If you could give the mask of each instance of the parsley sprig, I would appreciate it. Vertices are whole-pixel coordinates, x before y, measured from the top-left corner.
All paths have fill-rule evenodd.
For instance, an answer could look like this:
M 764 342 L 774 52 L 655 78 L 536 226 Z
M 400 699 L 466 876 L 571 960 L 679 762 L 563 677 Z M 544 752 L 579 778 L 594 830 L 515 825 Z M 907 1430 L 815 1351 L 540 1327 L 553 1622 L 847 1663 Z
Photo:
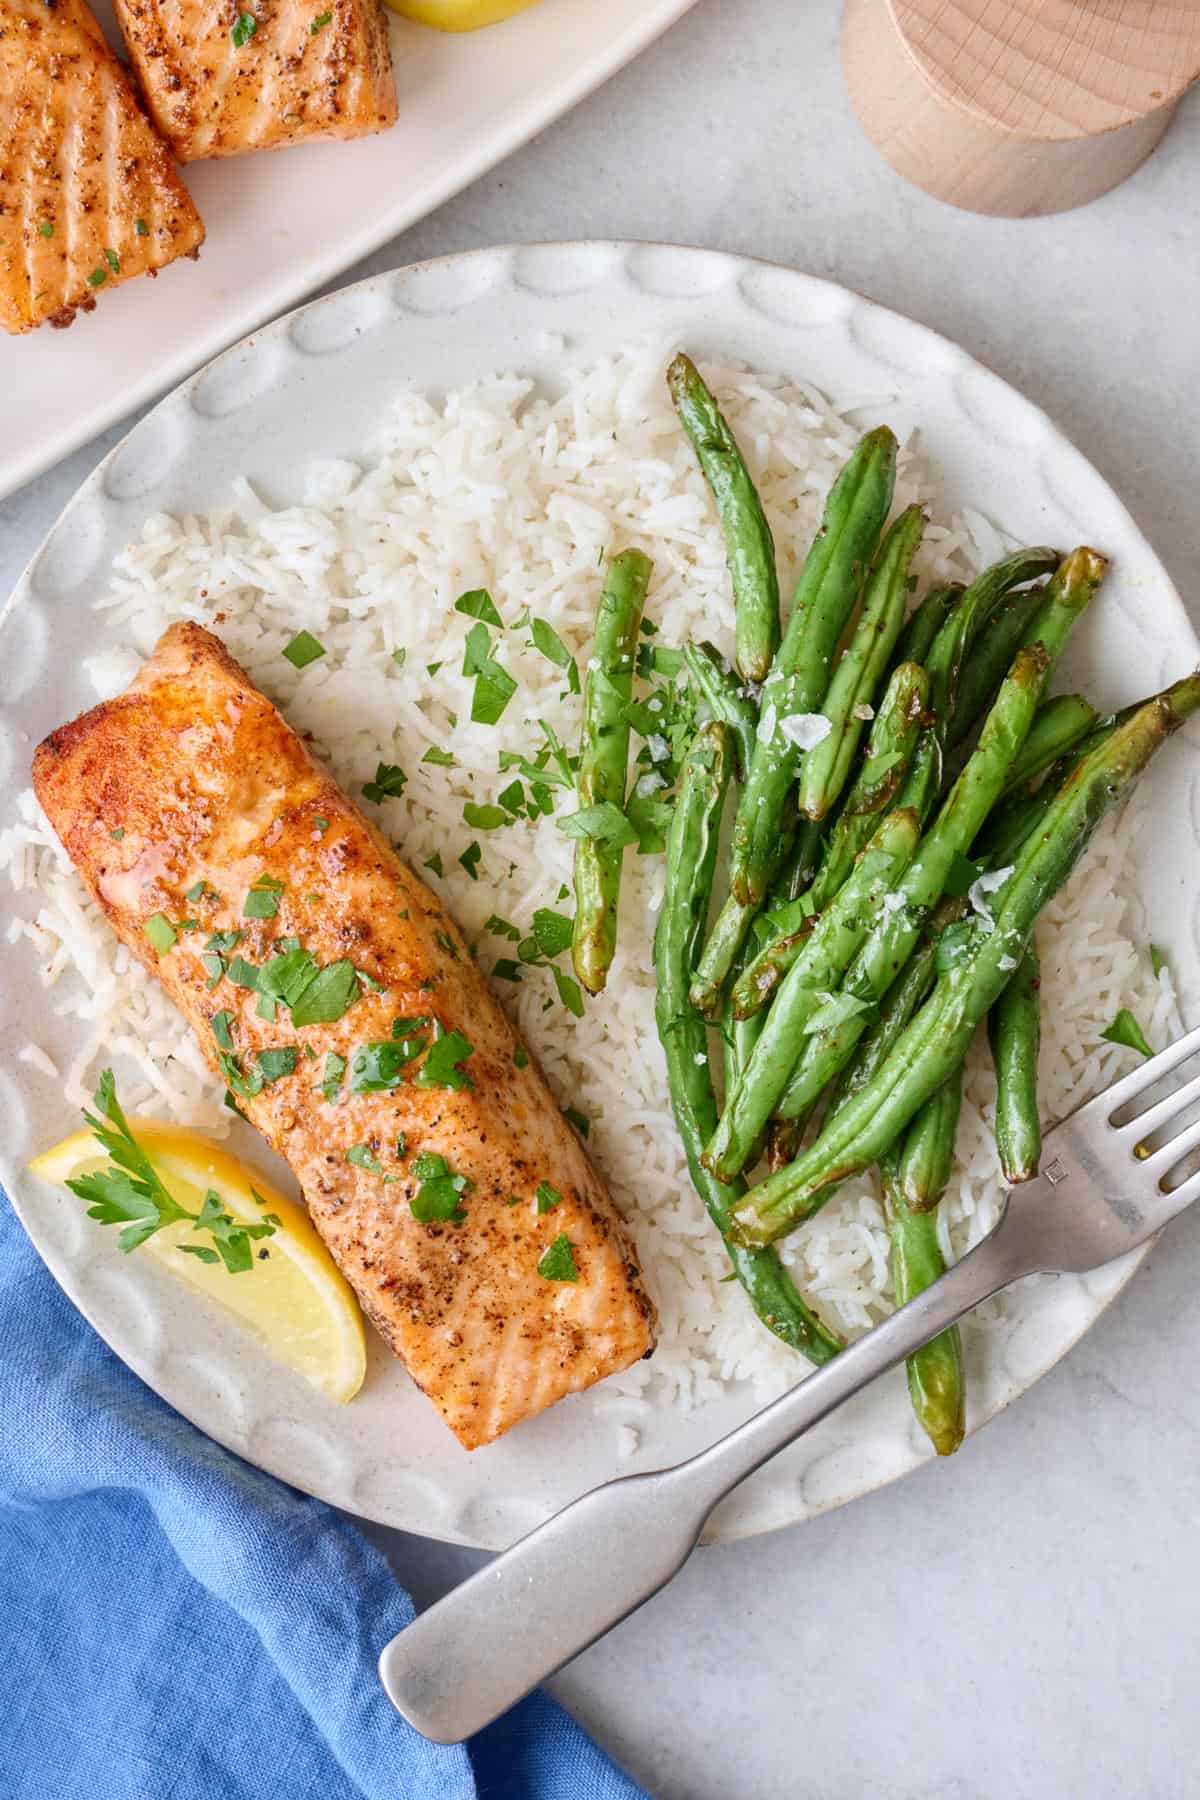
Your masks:
M 213 1244 L 181 1244 L 179 1249 L 209 1264 L 222 1263 L 229 1274 L 245 1273 L 255 1266 L 251 1242 L 273 1235 L 282 1224 L 277 1214 L 264 1211 L 261 1221 L 250 1223 L 233 1219 L 216 1190 L 207 1190 L 198 1214 L 182 1206 L 168 1190 L 146 1152 L 135 1139 L 118 1100 L 112 1070 L 103 1071 L 94 1095 L 97 1114 L 84 1110 L 84 1118 L 114 1166 L 66 1181 L 69 1189 L 88 1203 L 88 1215 L 102 1224 L 120 1224 L 119 1249 L 128 1255 L 164 1227 L 188 1219 L 197 1233 L 208 1233 Z M 253 1188 L 254 1198 L 265 1206 Z

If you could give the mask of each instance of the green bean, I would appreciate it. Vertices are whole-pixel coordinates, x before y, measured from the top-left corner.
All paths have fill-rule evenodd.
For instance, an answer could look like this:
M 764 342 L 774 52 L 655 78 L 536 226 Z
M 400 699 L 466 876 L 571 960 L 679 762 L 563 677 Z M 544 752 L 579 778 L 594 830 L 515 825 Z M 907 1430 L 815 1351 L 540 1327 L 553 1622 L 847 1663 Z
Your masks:
M 740 798 L 733 832 L 731 886 L 740 904 L 749 905 L 761 900 L 781 859 L 780 840 L 784 808 L 798 769 L 800 750 L 777 725 L 780 720 L 818 710 L 826 696 L 835 649 L 856 600 L 863 574 L 874 552 L 891 503 L 895 475 L 896 439 L 885 426 L 866 435 L 836 480 L 827 501 L 822 524 L 801 572 L 788 625 L 767 677 L 761 698 L 762 725 L 771 727 L 756 744 L 748 778 Z
M 931 706 L 942 727 L 943 741 L 948 740 L 964 666 L 998 601 L 1013 589 L 1061 567 L 1059 553 L 1043 545 L 1018 550 L 988 568 L 972 582 L 938 634 L 925 660 L 931 681 Z
M 690 990 L 691 1004 L 707 1021 L 716 1022 L 720 1017 L 724 999 L 725 985 L 746 942 L 748 935 L 761 908 L 761 903 L 743 906 L 731 892 L 726 898 L 718 912 L 696 967 Z
M 1014 657 L 1027 639 L 1027 630 L 1042 604 L 1045 589 L 1030 587 L 1011 594 L 997 606 L 981 632 L 975 645 L 962 661 L 957 692 L 947 732 L 947 743 L 952 749 L 965 738 L 989 707 Z
M 936 1207 L 944 1192 L 952 1171 L 955 1142 L 963 1098 L 963 1067 L 961 1063 L 916 1113 L 903 1136 L 898 1171 L 901 1190 L 908 1210 L 915 1213 L 930 1211 Z
M 675 408 L 712 491 L 721 520 L 735 602 L 736 663 L 744 681 L 762 682 L 766 677 L 780 638 L 780 605 L 773 539 L 756 489 L 737 444 L 712 395 L 689 357 L 679 352 L 668 367 L 667 382 Z
M 691 989 L 692 1004 L 712 1023 L 720 1017 L 726 983 L 764 903 L 741 906 L 731 893 L 719 910 L 697 966 Z M 800 820 L 794 831 L 790 826 L 785 832 L 782 861 L 764 905 L 771 911 L 787 906 L 807 890 L 815 874 L 824 834 L 824 826 L 812 821 Z
M 765 1022 L 765 1015 L 761 1014 L 745 1018 L 737 1018 L 728 997 L 720 1019 L 723 1050 L 724 1092 L 727 1096 L 735 1089 L 751 1057 Z M 748 1166 L 753 1167 L 761 1158 L 765 1139 L 761 1136 L 749 1159 Z M 739 961 L 739 967 L 744 966 L 748 958 L 744 952 Z
M 757 709 L 743 690 L 743 684 L 710 642 L 686 644 L 683 651 L 685 663 L 695 685 L 707 703 L 712 715 L 728 725 L 733 734 L 736 749 L 738 779 L 744 781 L 753 752 L 757 722 Z
M 880 914 L 845 978 L 844 989 L 861 1003 L 860 1013 L 837 1019 L 833 1034 L 814 1031 L 776 1110 L 784 1117 L 796 1116 L 807 1107 L 843 1064 L 829 1057 L 847 1055 L 871 1017 L 871 1010 L 909 959 L 930 911 L 940 898 L 957 856 L 965 855 L 999 793 L 1008 768 L 1032 720 L 1047 673 L 1047 654 L 1037 645 L 1021 652 L 993 707 L 977 747 L 922 842 L 906 874 Z
M 745 1167 L 756 1140 L 769 1119 L 802 1047 L 805 1028 L 824 1008 L 839 1003 L 831 993 L 861 942 L 884 897 L 892 892 L 911 859 L 919 838 L 919 822 L 910 810 L 897 810 L 885 818 L 853 875 L 810 934 L 802 952 L 790 970 L 766 1016 L 766 1024 L 738 1084 L 726 1100 L 718 1127 L 702 1154 L 705 1165 L 718 1177 L 728 1181 Z
M 1049 807 L 1042 825 L 1022 847 L 1013 872 L 995 898 L 990 930 L 976 925 L 959 956 L 943 974 L 935 990 L 904 1031 L 887 1061 L 792 1165 L 753 1187 L 734 1210 L 732 1230 L 738 1242 L 760 1245 L 774 1241 L 816 1211 L 842 1181 L 864 1170 L 889 1148 L 925 1102 L 962 1061 L 975 1030 L 998 997 L 1024 953 L 1040 908 L 1070 875 L 1102 817 L 1129 792 L 1156 750 L 1200 705 L 1200 675 L 1192 675 L 1152 698 L 1083 760 Z
M 914 1210 L 908 1203 L 904 1180 L 909 1171 L 906 1146 L 895 1146 L 880 1159 L 882 1197 L 889 1238 L 894 1294 L 897 1306 L 903 1306 L 944 1274 L 946 1266 L 938 1240 L 935 1213 L 928 1209 Z M 961 1336 L 957 1324 L 940 1333 L 906 1359 L 907 1380 L 913 1412 L 939 1455 L 951 1455 L 961 1444 L 965 1431 L 965 1384 Z M 931 1202 L 935 1207 L 940 1193 Z
M 989 1036 L 997 1081 L 995 1136 L 1005 1180 L 1012 1185 L 1034 1178 L 1039 1173 L 1041 1134 L 1037 1087 L 1037 1070 L 1040 1039 L 1040 974 L 1036 947 L 1031 939 L 1014 974 L 991 1008 L 988 1020 Z
M 1039 620 L 1037 641 L 1021 649 L 989 713 L 977 746 L 948 795 L 895 894 L 891 897 L 847 974 L 843 987 L 863 1003 L 863 1014 L 839 1021 L 836 1038 L 819 1032 L 813 1034 L 776 1110 L 784 1117 L 798 1116 L 842 1068 L 876 1004 L 913 951 L 926 917 L 940 897 L 957 856 L 966 856 L 1002 789 L 1009 770 L 1026 737 L 1049 676 L 1074 623 L 1090 601 L 1107 565 L 1095 552 L 1083 548 L 1064 561 L 1050 583 Z
M 845 1104 L 870 1080 L 884 1063 L 910 1020 L 931 992 L 935 982 L 937 951 L 942 933 L 949 924 L 959 922 L 967 910 L 965 900 L 945 898 L 939 904 L 918 947 L 879 1003 L 878 1015 L 855 1046 L 854 1052 L 832 1087 L 824 1121 L 831 1124 Z
M 643 605 L 652 569 L 651 559 L 633 548 L 611 559 L 598 607 L 594 641 L 593 664 L 585 685 L 577 790 L 581 808 L 610 803 L 619 809 L 624 807 L 630 726 L 623 710 L 631 701 L 633 672 Z M 623 846 L 619 841 L 578 838 L 575 845 L 574 876 L 576 906 L 572 945 L 573 966 L 583 986 L 592 994 L 603 990 L 615 951 Z
M 858 775 L 831 830 L 811 894 L 815 909 L 822 912 L 843 884 L 879 822 L 893 804 L 909 771 L 926 712 L 930 684 L 922 667 L 906 661 L 896 666 L 875 718 L 865 754 Z
M 1036 715 L 1028 735 L 1009 772 L 1002 798 L 1040 777 L 1061 757 L 1073 750 L 1099 723 L 1099 715 L 1086 699 L 1078 695 L 1061 695 L 1045 701 Z
M 909 661 L 923 666 L 935 639 L 948 618 L 960 602 L 964 590 L 961 584 L 953 584 L 930 591 L 908 618 L 895 647 L 889 677 L 900 663 Z
M 816 821 L 825 817 L 843 790 L 864 727 L 863 709 L 870 709 L 902 626 L 908 597 L 909 569 L 924 532 L 927 517 L 920 506 L 911 506 L 901 513 L 886 534 L 866 582 L 858 622 L 830 682 L 821 710 L 830 730 L 804 757 L 800 766 L 798 801 L 800 813 Z
M 815 1362 L 825 1362 L 839 1350 L 842 1340 L 820 1321 L 799 1295 L 775 1253 L 731 1244 L 727 1236 L 731 1208 L 745 1191 L 745 1183 L 724 1185 L 711 1176 L 700 1161 L 701 1148 L 716 1126 L 717 1110 L 708 1058 L 706 1028 L 689 1003 L 687 990 L 692 961 L 706 917 L 716 862 L 720 819 L 732 758 L 728 728 L 716 721 L 701 726 L 685 759 L 671 821 L 666 860 L 666 888 L 655 939 L 656 1023 L 666 1058 L 672 1108 L 694 1184 L 725 1244 L 735 1273 L 762 1322 L 777 1336 Z

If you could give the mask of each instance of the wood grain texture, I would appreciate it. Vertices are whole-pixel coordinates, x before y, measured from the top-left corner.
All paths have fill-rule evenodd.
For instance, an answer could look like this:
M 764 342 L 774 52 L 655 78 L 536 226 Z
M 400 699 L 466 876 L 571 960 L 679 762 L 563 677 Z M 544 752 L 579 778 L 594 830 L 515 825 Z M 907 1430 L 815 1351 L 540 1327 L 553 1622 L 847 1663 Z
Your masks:
M 1188 0 L 976 0 L 846 0 L 842 41 L 843 63 L 852 102 L 867 135 L 899 172 L 939 198 L 974 211 L 1027 216 L 1060 210 L 1092 200 L 1128 176 L 1157 144 L 1180 97 L 1200 73 L 1200 7 Z

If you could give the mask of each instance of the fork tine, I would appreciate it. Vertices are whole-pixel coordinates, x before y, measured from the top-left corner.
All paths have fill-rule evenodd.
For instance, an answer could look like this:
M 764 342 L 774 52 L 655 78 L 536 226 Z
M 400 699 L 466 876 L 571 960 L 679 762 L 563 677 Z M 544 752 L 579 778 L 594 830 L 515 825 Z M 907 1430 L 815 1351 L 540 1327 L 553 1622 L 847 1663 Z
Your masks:
M 1140 1169 L 1157 1182 L 1200 1144 L 1200 1119 L 1197 1119 L 1145 1159 L 1140 1160 Z
M 1147 1140 L 1160 1128 L 1200 1099 L 1200 1073 L 1191 1080 L 1124 1124 L 1113 1128 L 1120 1137 L 1137 1143 Z M 1108 1089 L 1105 1098 L 1111 1098 L 1113 1090 Z
M 1162 1215 L 1162 1224 L 1166 1223 L 1188 1207 L 1200 1196 L 1200 1169 L 1186 1180 L 1168 1192 L 1159 1191 L 1159 1197 L 1165 1208 L 1170 1208 Z
M 1200 1050 L 1200 1026 L 1184 1035 L 1136 1069 L 1110 1086 L 1091 1105 L 1098 1107 L 1102 1105 L 1108 1117 L 1125 1105 Z

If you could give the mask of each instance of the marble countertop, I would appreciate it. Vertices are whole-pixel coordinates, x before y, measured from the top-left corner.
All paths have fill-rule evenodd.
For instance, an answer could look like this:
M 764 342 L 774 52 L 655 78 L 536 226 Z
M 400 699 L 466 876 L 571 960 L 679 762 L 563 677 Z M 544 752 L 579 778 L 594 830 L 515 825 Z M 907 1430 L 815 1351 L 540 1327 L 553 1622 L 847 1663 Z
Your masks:
M 1062 1365 L 955 1457 L 836 1513 L 773 1537 L 698 1554 L 667 1593 L 561 1674 L 554 1689 L 629 1769 L 663 1800 L 1042 1800 L 1194 1794 L 1200 1753 L 1200 1639 L 1193 1616 L 1200 1565 L 1200 1220 L 1179 1223 L 1115 1306 Z M 1200 100 L 1186 102 L 1160 150 L 1126 186 L 1081 211 L 1038 221 L 987 220 L 955 212 L 902 184 L 860 136 L 841 87 L 834 0 L 700 0 L 693 13 L 633 66 L 504 165 L 345 277 L 489 242 L 595 236 L 679 240 L 769 258 L 836 279 L 945 333 L 1040 402 L 1120 491 L 1200 619 L 1196 484 L 1200 465 L 1200 210 L 1195 206 Z M 121 431 L 112 431 L 0 506 L 0 589 L 8 589 L 62 504 Z M 374 1533 L 422 1605 L 481 1561 L 475 1553 L 383 1531 Z

